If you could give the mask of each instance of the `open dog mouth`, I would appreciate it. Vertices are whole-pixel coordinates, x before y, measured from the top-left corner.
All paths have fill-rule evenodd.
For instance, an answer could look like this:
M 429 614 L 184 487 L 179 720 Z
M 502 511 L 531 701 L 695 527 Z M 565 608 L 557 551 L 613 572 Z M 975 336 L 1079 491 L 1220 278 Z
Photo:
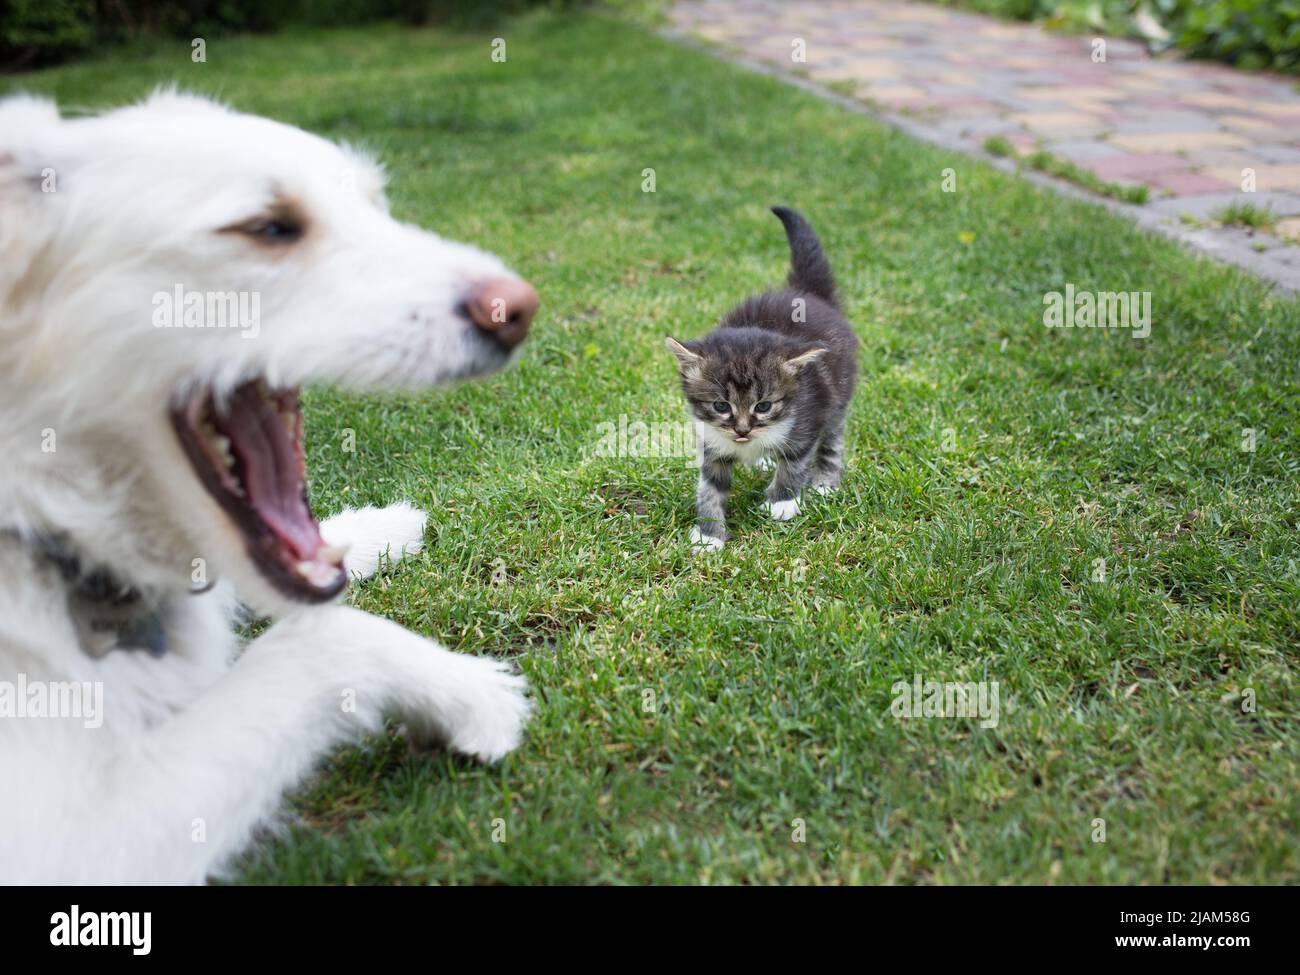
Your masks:
M 348 578 L 343 565 L 344 549 L 327 546 L 321 536 L 307 496 L 302 419 L 297 388 L 273 390 L 261 379 L 242 384 L 230 396 L 228 402 L 217 403 L 210 390 L 202 390 L 171 410 L 172 422 L 182 447 L 202 483 L 235 522 L 243 537 L 246 551 L 269 582 L 290 598 L 313 603 L 331 599 L 345 587 Z

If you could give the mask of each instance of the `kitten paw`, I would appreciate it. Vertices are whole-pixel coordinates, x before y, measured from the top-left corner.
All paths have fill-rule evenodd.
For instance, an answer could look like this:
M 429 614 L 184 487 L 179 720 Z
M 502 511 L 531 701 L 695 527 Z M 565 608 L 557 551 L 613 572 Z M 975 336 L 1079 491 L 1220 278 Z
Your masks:
M 776 466 L 775 460 L 768 456 L 761 456 L 746 465 L 749 469 L 764 472 L 770 472 L 774 470 Z
M 722 550 L 725 544 L 724 539 L 714 536 L 703 534 L 697 526 L 691 529 L 689 539 L 692 549 L 701 552 Z
M 774 502 L 764 502 L 764 508 L 775 521 L 789 521 L 799 514 L 799 502 L 796 498 L 790 500 Z
M 838 484 L 824 483 L 816 483 L 812 486 L 819 495 L 826 496 L 833 494 L 838 488 Z

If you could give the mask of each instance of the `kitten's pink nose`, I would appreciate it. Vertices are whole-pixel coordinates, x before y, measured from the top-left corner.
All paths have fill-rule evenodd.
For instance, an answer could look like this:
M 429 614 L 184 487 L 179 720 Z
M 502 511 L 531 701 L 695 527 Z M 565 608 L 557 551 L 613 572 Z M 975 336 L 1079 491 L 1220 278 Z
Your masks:
M 528 282 L 516 277 L 502 277 L 479 283 L 465 301 L 465 309 L 473 323 L 507 349 L 512 349 L 524 340 L 539 306 L 539 298 L 535 290 Z

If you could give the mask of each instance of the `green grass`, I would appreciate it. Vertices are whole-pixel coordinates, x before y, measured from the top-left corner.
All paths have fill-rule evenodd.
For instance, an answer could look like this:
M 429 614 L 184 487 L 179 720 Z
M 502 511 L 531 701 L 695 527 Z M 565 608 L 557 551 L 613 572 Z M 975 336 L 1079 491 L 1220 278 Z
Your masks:
M 985 151 L 996 156 L 1006 158 L 1014 158 L 1019 155 L 1014 144 L 1003 135 L 995 135 L 987 138 L 982 145 Z
M 1056 156 L 1045 150 L 1038 150 L 1024 157 L 1019 164 L 1071 182 L 1100 195 L 1135 204 L 1145 204 L 1149 196 L 1149 188 L 1141 185 L 1127 185 L 1103 180 L 1094 173 L 1081 167 L 1074 163 Z M 992 155 L 1007 158 L 1018 158 L 1019 154 L 1013 143 L 1004 136 L 996 135 L 986 139 L 983 144 L 984 150 Z
M 1099 194 L 1130 203 L 1145 204 L 1149 196 L 1149 187 L 1142 185 L 1126 185 L 1103 180 L 1094 173 L 1069 160 L 1058 157 L 1045 150 L 1039 150 L 1026 157 L 1025 162 L 1027 166 L 1074 183 Z
M 609 20 L 539 17 L 473 36 L 385 28 L 223 41 L 196 67 L 181 43 L 3 82 L 49 92 L 78 107 L 124 101 L 167 79 L 377 151 L 390 167 L 396 213 L 498 251 L 539 285 L 545 307 L 520 367 L 489 382 L 403 400 L 309 395 L 310 461 L 318 510 L 411 497 L 433 511 L 426 552 L 354 593 L 355 602 L 464 651 L 513 657 L 531 679 L 538 706 L 525 746 L 503 765 L 486 769 L 444 754 L 411 755 L 391 736 L 342 752 L 296 801 L 294 826 L 247 858 L 241 877 L 251 882 L 1251 882 L 1300 880 L 1296 661 L 1300 635 L 1300 307 L 1239 272 L 1197 259 L 1093 206 L 1060 198 L 967 157 L 932 149 L 809 95 Z M 693 473 L 682 460 L 593 457 L 600 422 L 678 419 L 682 409 L 663 335 L 696 336 L 743 294 L 784 276 L 786 245 L 768 204 L 799 206 L 822 232 L 863 346 L 844 491 L 783 526 L 760 516 L 760 475 L 742 472 L 732 503 L 735 540 L 721 556 L 692 559 L 683 542 L 692 516 Z M 917 673 L 931 680 L 999 680 L 1005 712 L 992 730 L 968 720 L 892 717 L 893 684 Z M 1078 290 L 1152 292 L 1152 333 L 1043 327 L 1045 293 Z M 490 36 L 508 38 L 509 62 L 490 62 Z M 644 168 L 656 169 L 657 193 L 640 192 Z M 338 449 L 345 430 L 356 430 L 357 453 Z M 957 193 L 940 190 L 947 167 L 957 172 Z M 1092 842 L 1094 819 L 1106 820 L 1106 842 Z
M 1276 222 L 1277 217 L 1270 209 L 1243 202 L 1234 202 L 1212 213 L 1211 219 L 1223 225 L 1236 226 L 1260 230 L 1271 230 Z

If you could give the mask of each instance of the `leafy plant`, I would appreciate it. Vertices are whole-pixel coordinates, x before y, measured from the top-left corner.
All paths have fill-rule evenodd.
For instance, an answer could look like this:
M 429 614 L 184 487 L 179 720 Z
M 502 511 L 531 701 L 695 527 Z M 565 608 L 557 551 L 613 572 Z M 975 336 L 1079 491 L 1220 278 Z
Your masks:
M 60 60 L 85 50 L 93 40 L 95 0 L 0 0 L 0 64 L 16 68 L 31 67 Z
M 942 4 L 967 8 L 1011 19 L 1040 21 L 1051 27 L 1071 31 L 1104 31 L 1143 38 L 1157 47 L 1174 46 L 1191 56 L 1217 59 L 1246 68 L 1300 72 L 1300 0 L 936 0 Z
M 322 26 L 351 26 L 379 20 L 395 20 L 407 23 L 439 21 L 478 27 L 529 6 L 576 7 L 579 0 L 397 0 L 0 0 L 0 70 L 17 70 L 42 66 L 85 54 L 96 47 L 143 35 L 212 36 L 237 32 L 264 32 L 293 25 Z

